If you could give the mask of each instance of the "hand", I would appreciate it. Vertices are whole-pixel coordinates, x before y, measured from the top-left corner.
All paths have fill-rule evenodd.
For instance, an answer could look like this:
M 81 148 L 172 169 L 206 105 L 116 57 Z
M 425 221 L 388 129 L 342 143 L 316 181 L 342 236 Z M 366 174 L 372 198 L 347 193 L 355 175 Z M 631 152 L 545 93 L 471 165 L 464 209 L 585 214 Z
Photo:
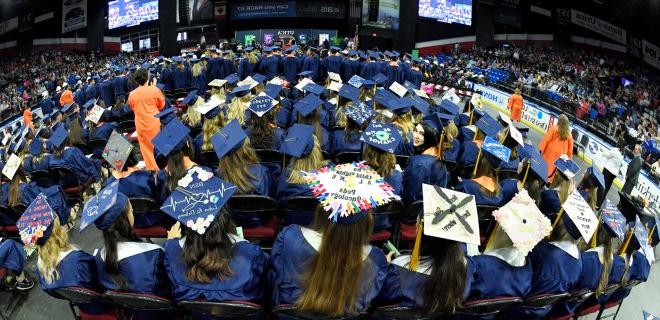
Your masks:
M 174 239 L 179 238 L 181 237 L 181 233 L 180 222 L 177 221 L 170 229 L 167 233 L 167 239 Z
M 393 255 L 395 254 L 393 253 L 395 252 L 391 251 L 390 252 L 386 254 L 386 258 L 388 263 L 391 263 Z

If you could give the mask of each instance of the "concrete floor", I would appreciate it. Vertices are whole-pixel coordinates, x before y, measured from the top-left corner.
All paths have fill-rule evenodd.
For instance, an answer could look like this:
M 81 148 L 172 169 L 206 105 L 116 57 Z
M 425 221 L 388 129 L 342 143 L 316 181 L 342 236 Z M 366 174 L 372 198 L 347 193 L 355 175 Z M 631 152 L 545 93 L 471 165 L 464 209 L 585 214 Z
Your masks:
M 44 293 L 37 284 L 27 295 L 17 298 L 5 292 L 0 292 L 0 310 L 8 319 L 27 320 L 67 320 L 73 318 L 68 304 L 64 301 L 53 298 Z M 617 319 L 628 320 L 642 319 L 642 310 L 646 310 L 652 314 L 660 316 L 660 268 L 660 264 L 656 262 L 652 266 L 648 281 L 635 287 L 630 295 L 623 303 Z M 92 227 L 80 233 L 77 227 L 69 233 L 71 241 L 82 249 L 90 253 L 102 246 L 102 239 L 98 230 Z M 528 137 L 532 143 L 538 144 L 542 135 L 531 129 Z M 28 271 L 34 274 L 36 267 L 36 258 L 33 254 L 28 263 Z M 615 203 L 618 203 L 618 196 L 614 187 L 610 191 L 608 198 Z M 586 166 L 584 162 L 576 157 L 576 161 L 582 169 Z M 490 109 L 486 110 L 496 118 L 497 111 Z M 660 250 L 656 250 L 657 257 Z

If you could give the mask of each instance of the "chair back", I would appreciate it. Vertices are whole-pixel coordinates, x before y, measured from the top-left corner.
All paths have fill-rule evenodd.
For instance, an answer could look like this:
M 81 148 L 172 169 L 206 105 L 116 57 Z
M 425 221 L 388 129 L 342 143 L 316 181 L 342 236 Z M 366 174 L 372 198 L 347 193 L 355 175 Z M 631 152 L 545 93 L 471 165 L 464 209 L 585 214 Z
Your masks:
M 318 200 L 312 196 L 300 196 L 296 197 L 292 197 L 284 201 L 281 205 L 281 212 L 283 213 L 282 222 L 282 227 L 290 224 L 309 225 L 313 222 L 315 209 L 318 204 Z
M 125 120 L 118 122 L 117 127 L 117 131 L 120 133 L 131 133 L 136 130 L 135 125 L 135 121 L 132 119 L 128 119 L 130 120 Z
M 49 173 L 54 181 L 56 181 L 61 185 L 63 189 L 80 186 L 81 183 L 79 178 L 76 173 L 67 167 L 53 167 L 49 169 Z
M 189 136 L 195 138 L 193 137 L 197 137 L 202 131 L 202 126 L 200 125 L 196 125 L 198 126 L 193 126 L 190 130 Z
M 211 151 L 202 151 L 200 155 L 200 159 L 198 161 L 200 165 L 208 167 L 212 167 L 214 168 L 218 166 L 219 162 L 219 160 L 215 151 L 213 150 L 209 150 Z
M 256 149 L 255 151 L 261 163 L 273 163 L 282 164 L 284 158 L 282 154 L 275 150 L 265 149 Z
M 612 294 L 622 286 L 619 284 L 610 284 L 604 289 L 601 295 L 605 296 L 609 296 Z
M 417 200 L 407 206 L 403 212 L 403 213 L 400 218 L 401 222 L 408 223 L 416 223 L 417 219 L 421 212 L 423 212 L 423 200 Z
M 348 315 L 336 316 L 332 316 L 324 315 L 319 313 L 303 311 L 298 310 L 292 305 L 279 305 L 274 307 L 272 311 L 276 319 L 288 319 L 311 320 L 345 320 L 362 319 L 366 318 L 366 314 Z
M 586 148 L 587 147 L 589 138 L 588 135 L 584 134 L 586 135 L 582 135 L 580 142 L 580 146 L 581 145 Z
M 104 300 L 101 294 L 93 290 L 81 287 L 66 287 L 52 290 L 46 290 L 47 293 L 56 298 L 66 300 L 75 305 L 89 304 L 96 303 L 103 303 Z
M 376 308 L 370 315 L 369 319 L 382 320 L 406 320 L 410 319 L 423 320 L 435 320 L 450 319 L 443 315 L 433 314 L 427 314 L 418 309 L 411 308 L 397 305 L 393 305 L 391 306 L 385 306 Z
M 568 297 L 567 302 L 569 305 L 577 307 L 576 308 L 576 309 L 595 294 L 594 291 L 587 289 L 582 289 L 577 291 L 571 292 L 570 297 Z
M 129 199 L 129 201 L 131 204 L 134 214 L 144 214 L 153 212 L 159 210 L 159 206 L 157 202 L 153 199 L 149 197 L 134 197 Z
M 97 149 L 99 149 L 103 150 L 105 147 L 107 143 L 107 140 L 105 139 L 90 139 L 88 142 L 88 149 L 91 153 L 92 152 Z
M 400 155 L 396 155 L 396 163 L 403 169 L 405 169 L 406 168 L 409 157 L 409 156 Z
M 472 315 L 480 316 L 491 315 L 497 314 L 507 309 L 516 304 L 522 303 L 523 300 L 519 297 L 502 297 L 500 298 L 488 299 L 469 301 L 464 303 L 462 307 L 457 310 L 457 314 Z
M 207 301 L 182 301 L 176 304 L 177 306 L 193 314 L 198 314 L 217 319 L 249 319 L 254 320 L 261 319 L 265 319 L 266 315 L 262 306 L 250 302 L 236 301 L 215 302 Z
M 168 299 L 148 294 L 130 292 L 110 291 L 105 292 L 103 295 L 104 298 L 110 300 L 114 304 L 128 311 L 164 311 L 173 310 L 173 303 Z
M 569 297 L 571 295 L 568 293 L 561 293 L 557 294 L 542 294 L 538 295 L 525 299 L 524 304 L 525 306 L 541 308 L 546 307 L 550 307 L 554 305 L 564 299 Z
M 580 132 L 576 129 L 572 129 L 571 132 L 572 137 L 574 141 L 578 141 L 579 133 Z
M 261 213 L 267 213 L 276 212 L 278 209 L 278 203 L 273 199 L 267 196 L 247 194 L 240 194 L 238 195 L 234 195 L 230 198 L 228 202 L 229 208 L 231 212 L 238 212 Z
M 477 205 L 477 209 L 480 235 L 483 239 L 487 239 L 493 230 L 496 224 L 493 215 L 492 217 L 492 212 L 498 208 L 497 206 Z
M 44 170 L 35 170 L 30 173 L 31 182 L 32 181 L 36 183 L 40 186 L 45 187 L 52 186 L 53 182 L 50 175 L 48 171 Z
M 361 152 L 345 151 L 343 152 L 339 152 L 335 155 L 334 160 L 335 158 L 335 163 L 339 164 L 348 163 L 359 161 L 361 157 Z

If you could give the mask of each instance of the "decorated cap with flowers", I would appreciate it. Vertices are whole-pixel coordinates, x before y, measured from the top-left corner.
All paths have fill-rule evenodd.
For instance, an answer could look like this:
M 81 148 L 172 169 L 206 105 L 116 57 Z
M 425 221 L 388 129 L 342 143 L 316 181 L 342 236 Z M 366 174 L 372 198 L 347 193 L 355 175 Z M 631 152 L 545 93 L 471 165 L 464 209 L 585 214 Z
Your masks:
M 369 210 L 401 198 L 394 193 L 393 187 L 389 184 L 374 170 L 363 161 L 343 164 L 325 166 L 315 171 L 302 173 L 306 183 L 325 211 L 330 212 L 329 219 L 336 223 L 345 224 L 355 223 L 365 217 Z
M 16 224 L 21 238 L 23 242 L 28 249 L 36 247 L 38 245 L 43 245 L 50 235 L 52 229 L 50 227 L 53 222 L 55 217 L 52 209 L 43 193 L 40 193 L 25 211 Z
M 235 192 L 238 189 L 233 185 L 217 177 L 209 170 L 200 166 L 196 166 L 189 169 L 186 175 L 177 182 L 177 187 L 164 202 L 160 209 L 186 226 L 199 234 L 204 234 L 211 223 L 221 211 L 224 205 Z

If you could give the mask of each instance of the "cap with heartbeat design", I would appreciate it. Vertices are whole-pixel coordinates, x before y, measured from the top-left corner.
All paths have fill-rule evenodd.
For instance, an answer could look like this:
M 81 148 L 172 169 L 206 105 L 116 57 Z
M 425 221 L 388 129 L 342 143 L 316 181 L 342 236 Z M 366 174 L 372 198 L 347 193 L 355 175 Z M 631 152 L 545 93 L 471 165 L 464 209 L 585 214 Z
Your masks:
M 237 190 L 235 186 L 215 176 L 210 169 L 199 166 L 196 166 L 189 169 L 186 175 L 177 182 L 177 187 L 172 193 L 164 202 L 160 209 L 186 226 L 199 234 L 204 234 L 210 225 L 221 211 L 222 207 Z

